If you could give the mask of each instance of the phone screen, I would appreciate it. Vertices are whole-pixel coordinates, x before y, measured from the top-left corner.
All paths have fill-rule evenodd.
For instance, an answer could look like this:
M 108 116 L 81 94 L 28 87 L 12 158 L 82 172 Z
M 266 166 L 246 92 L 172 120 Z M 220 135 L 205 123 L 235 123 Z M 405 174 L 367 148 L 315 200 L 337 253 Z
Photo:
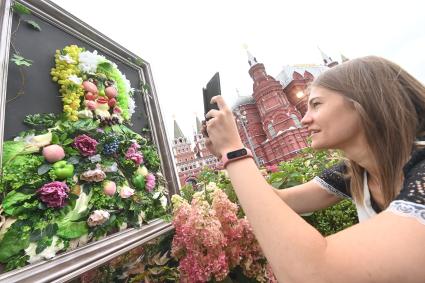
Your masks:
M 212 109 L 217 109 L 218 111 L 218 107 L 216 103 L 212 104 L 210 102 L 212 97 L 219 95 L 221 95 L 220 80 L 219 74 L 217 71 L 208 83 L 207 82 L 206 88 L 203 88 L 204 111 L 204 115 L 205 115 Z

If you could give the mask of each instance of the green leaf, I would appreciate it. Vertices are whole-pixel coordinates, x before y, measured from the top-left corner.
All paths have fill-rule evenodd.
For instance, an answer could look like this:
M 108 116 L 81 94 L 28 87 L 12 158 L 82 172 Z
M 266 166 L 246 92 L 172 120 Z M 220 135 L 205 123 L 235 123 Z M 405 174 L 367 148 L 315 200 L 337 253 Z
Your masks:
M 16 65 L 21 66 L 31 66 L 33 61 L 25 58 L 15 53 L 12 58 L 11 61 L 15 63 Z
M 52 134 L 52 139 L 51 144 L 58 144 L 59 142 L 59 138 L 57 134 L 53 133 Z
M 12 256 L 17 254 L 22 250 L 28 247 L 30 242 L 29 239 L 29 235 L 21 233 L 18 231 L 12 228 L 10 228 L 5 234 L 1 242 L 0 243 L 0 262 L 5 263 L 7 263 L 8 259 Z
M 69 163 L 75 165 L 79 163 L 80 162 L 80 158 L 77 156 L 73 156 L 71 157 L 66 161 Z
M 52 165 L 50 164 L 44 164 L 40 166 L 37 171 L 38 175 L 42 175 L 46 173 L 51 169 Z
M 27 14 L 27 15 L 31 14 L 31 11 L 25 6 L 17 2 L 15 2 L 12 7 L 13 11 L 19 14 Z
M 41 29 L 39 25 L 34 21 L 30 20 L 26 20 L 26 23 L 34 29 L 40 31 L 41 31 Z
M 20 203 L 31 198 L 34 194 L 24 194 L 19 192 L 13 191 L 12 191 L 8 193 L 3 201 L 2 205 L 5 213 L 12 216 L 19 213 L 21 209 Z
M 58 228 L 57 235 L 66 239 L 71 239 L 78 238 L 86 234 L 88 234 L 88 227 L 85 221 L 82 221 L 78 222 L 71 222 L 59 223 Z
M 73 143 L 74 140 L 70 138 L 65 139 L 62 143 L 62 145 L 68 145 L 72 143 Z

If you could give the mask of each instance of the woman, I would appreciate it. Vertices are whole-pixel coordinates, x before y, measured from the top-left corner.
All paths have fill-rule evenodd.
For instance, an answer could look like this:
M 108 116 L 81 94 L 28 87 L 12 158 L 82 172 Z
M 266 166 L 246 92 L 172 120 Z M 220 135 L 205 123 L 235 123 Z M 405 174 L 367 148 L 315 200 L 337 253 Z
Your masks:
M 220 158 L 225 157 L 226 168 L 240 202 L 253 228 L 255 234 L 279 281 L 287 283 L 296 282 L 328 283 L 333 282 L 425 282 L 425 176 L 425 150 L 420 149 L 422 135 L 425 130 L 425 87 L 399 66 L 382 58 L 371 56 L 348 61 L 321 74 L 312 84 L 308 102 L 308 110 L 301 122 L 311 133 L 311 146 L 315 149 L 340 149 L 348 159 L 342 164 L 327 170 L 320 176 L 302 185 L 279 191 L 273 189 L 264 179 L 251 158 L 240 151 L 243 146 L 231 111 L 220 96 L 214 97 L 211 102 L 218 104 L 220 110 L 211 110 L 207 115 L 208 149 Z M 354 200 L 358 211 L 360 223 L 326 238 L 301 218 L 299 214 L 318 210 L 339 202 L 346 195 Z M 241 156 L 227 161 L 232 154 Z

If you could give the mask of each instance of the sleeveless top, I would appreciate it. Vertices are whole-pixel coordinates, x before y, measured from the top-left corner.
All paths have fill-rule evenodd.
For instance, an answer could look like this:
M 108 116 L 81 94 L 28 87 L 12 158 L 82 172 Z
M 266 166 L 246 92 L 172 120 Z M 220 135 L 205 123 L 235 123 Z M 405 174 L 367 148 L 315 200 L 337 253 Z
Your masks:
M 413 217 L 423 224 L 425 224 L 425 149 L 414 150 L 410 159 L 403 168 L 404 178 L 403 184 L 399 194 L 384 211 L 389 211 L 398 215 L 409 217 Z M 363 202 L 358 203 L 351 197 L 349 177 L 345 175 L 347 169 L 345 163 L 340 163 L 330 168 L 325 170 L 318 176 L 313 179 L 323 189 L 341 198 L 348 198 L 355 202 L 358 215 L 359 222 L 369 219 L 382 211 L 374 200 L 370 193 L 367 182 L 367 174 L 366 170 L 363 177 L 364 183 L 363 187 L 364 191 L 364 197 Z

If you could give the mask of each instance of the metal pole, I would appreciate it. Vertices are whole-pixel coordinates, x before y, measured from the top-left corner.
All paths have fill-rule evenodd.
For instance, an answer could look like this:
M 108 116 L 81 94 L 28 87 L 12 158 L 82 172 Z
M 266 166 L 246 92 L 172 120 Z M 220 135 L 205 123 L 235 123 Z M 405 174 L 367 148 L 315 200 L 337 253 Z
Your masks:
M 254 147 L 252 143 L 251 137 L 249 136 L 245 126 L 245 124 L 244 119 L 243 121 L 241 117 L 240 120 L 240 121 L 242 125 L 244 132 L 246 136 L 251 150 L 257 167 L 259 167 L 259 163 L 258 158 L 255 152 Z M 247 119 L 244 117 L 243 117 L 243 118 Z

